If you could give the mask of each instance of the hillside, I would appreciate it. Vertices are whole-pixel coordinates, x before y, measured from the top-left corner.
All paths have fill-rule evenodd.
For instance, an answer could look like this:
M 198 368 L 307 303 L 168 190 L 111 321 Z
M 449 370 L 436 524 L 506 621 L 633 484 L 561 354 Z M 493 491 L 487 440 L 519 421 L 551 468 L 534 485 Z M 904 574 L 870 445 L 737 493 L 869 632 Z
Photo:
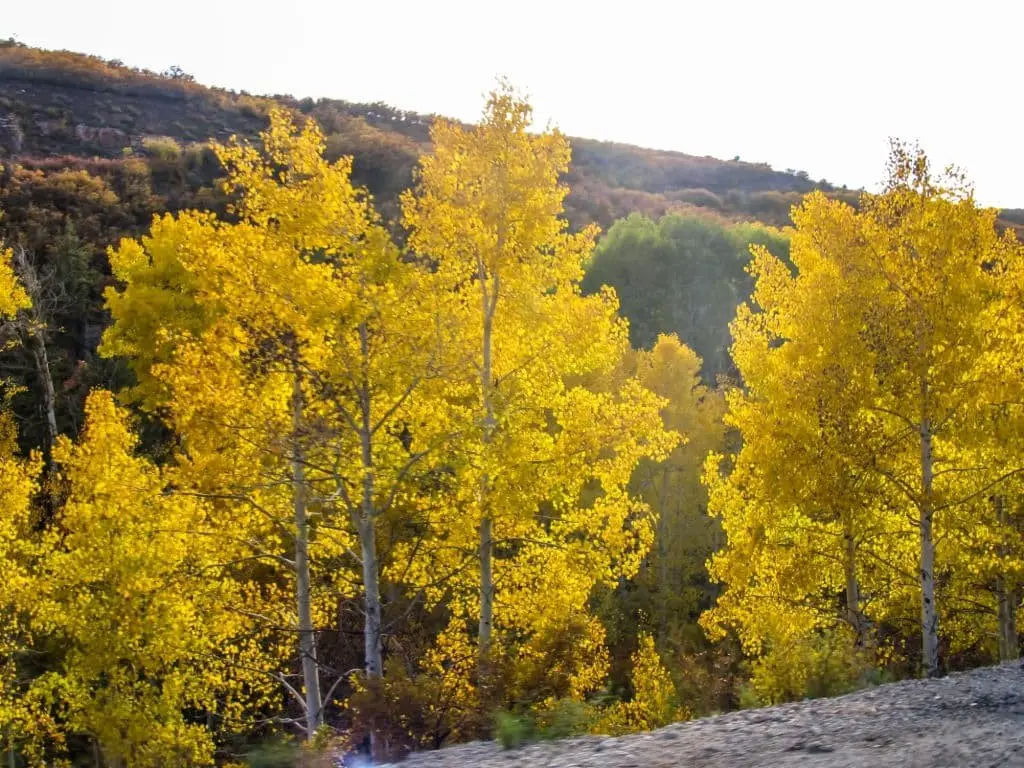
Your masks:
M 101 167 L 108 176 L 131 156 L 147 158 L 154 169 L 154 190 L 172 210 L 187 205 L 209 206 L 216 170 L 198 149 L 210 139 L 224 140 L 234 134 L 252 138 L 266 123 L 267 113 L 276 104 L 316 119 L 327 133 L 328 155 L 353 155 L 355 180 L 371 189 L 385 214 L 393 214 L 398 194 L 410 185 L 417 158 L 429 145 L 429 125 L 435 116 L 400 110 L 381 103 L 366 104 L 326 98 L 299 100 L 287 95 L 259 96 L 203 86 L 176 68 L 160 74 L 79 53 L 35 49 L 13 41 L 0 41 L 0 160 L 43 168 L 84 167 L 95 172 L 84 159 L 99 158 L 114 162 Z M 860 192 L 809 179 L 807 173 L 776 171 L 768 164 L 714 158 L 572 137 L 573 162 L 566 180 L 571 189 L 565 212 L 573 229 L 594 222 L 606 230 L 614 221 L 636 211 L 655 219 L 668 211 L 695 212 L 725 221 L 755 220 L 775 226 L 789 224 L 789 208 L 807 192 L 817 188 L 855 204 Z M 1024 232 L 1024 209 L 1005 209 L 1002 224 Z M 187 150 L 169 157 L 167 137 Z
M 974 766 L 1024 766 L 1024 672 L 1019 662 L 931 680 L 910 680 L 872 688 L 837 698 L 813 700 L 675 724 L 653 732 L 614 738 L 595 736 L 532 745 L 510 753 L 491 743 L 478 743 L 412 755 L 403 765 L 409 768 L 486 768 L 501 766 L 576 768 L 679 767 L 727 768 L 781 766 L 873 766 L 943 766 L 947 768 Z
M 154 137 L 170 137 L 183 146 L 236 135 L 252 136 L 265 125 L 268 108 L 277 103 L 317 119 L 328 135 L 329 153 L 354 155 L 356 177 L 382 199 L 385 208 L 409 184 L 416 159 L 428 144 L 428 129 L 432 116 L 401 111 L 379 104 L 359 104 L 330 99 L 300 101 L 287 96 L 259 97 L 200 86 L 180 71 L 159 75 L 81 54 L 44 51 L 9 42 L 0 46 L 0 157 L 28 164 L 43 158 L 101 158 L 123 162 L 127 153 L 145 156 Z M 594 221 L 605 227 L 634 210 L 656 217 L 669 210 L 697 209 L 730 219 L 756 219 L 776 225 L 787 223 L 789 206 L 810 188 L 821 187 L 839 195 L 845 193 L 801 175 L 773 170 L 766 164 L 721 160 L 574 137 L 568 215 L 574 227 Z M 186 180 L 195 191 L 211 180 L 194 176 Z

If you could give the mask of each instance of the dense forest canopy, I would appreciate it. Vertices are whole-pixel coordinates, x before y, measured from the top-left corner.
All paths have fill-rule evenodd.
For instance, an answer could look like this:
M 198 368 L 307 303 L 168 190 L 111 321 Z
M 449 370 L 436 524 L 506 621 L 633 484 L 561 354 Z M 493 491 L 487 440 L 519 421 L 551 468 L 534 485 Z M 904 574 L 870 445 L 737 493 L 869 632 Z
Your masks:
M 494 737 L 506 744 L 581 733 L 621 734 L 730 709 L 842 692 L 877 682 L 1018 657 L 1024 559 L 1021 432 L 1024 252 L 1015 234 L 1022 212 L 981 209 L 961 175 L 934 173 L 920 150 L 894 142 L 882 191 L 867 195 L 756 165 L 577 139 L 532 126 L 530 105 L 505 83 L 492 92 L 476 125 L 374 105 L 247 95 L 203 87 L 175 66 L 159 75 L 76 53 L 42 51 L 11 42 L 0 45 L 0 480 L 0 741 L 8 766 L 320 766 L 345 753 L 382 760 L 459 741 Z

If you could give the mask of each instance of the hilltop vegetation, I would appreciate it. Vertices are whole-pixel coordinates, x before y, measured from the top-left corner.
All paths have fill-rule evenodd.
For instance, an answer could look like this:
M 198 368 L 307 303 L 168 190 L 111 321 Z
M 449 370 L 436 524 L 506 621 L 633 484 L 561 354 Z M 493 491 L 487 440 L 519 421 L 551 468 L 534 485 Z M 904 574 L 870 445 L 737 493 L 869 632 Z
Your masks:
M 327 136 L 328 157 L 354 156 L 354 180 L 368 187 L 382 206 L 389 207 L 409 184 L 418 157 L 428 149 L 432 115 L 420 115 L 379 104 L 357 104 L 333 99 L 299 100 L 286 96 L 259 97 L 203 87 L 180 71 L 157 75 L 81 54 L 43 51 L 9 43 L 0 49 L 0 125 L 6 125 L 6 140 L 0 127 L 0 152 L 12 157 L 71 156 L 121 159 L 126 148 L 145 155 L 145 140 L 166 136 L 184 148 L 193 143 L 227 139 L 231 135 L 254 137 L 266 123 L 267 111 L 276 104 L 316 120 Z M 566 203 L 566 215 L 574 229 L 593 222 L 605 227 L 634 211 L 657 217 L 670 210 L 698 210 L 728 218 L 753 218 L 780 226 L 787 221 L 789 207 L 806 191 L 820 187 L 843 195 L 827 183 L 814 183 L 805 175 L 775 171 L 765 164 L 721 160 L 583 139 L 572 139 L 573 160 L 567 179 L 572 190 Z M 210 179 L 188 178 L 188 165 L 183 169 L 192 191 Z
M 196 193 L 200 204 L 211 189 L 211 169 L 202 170 L 197 145 L 235 135 L 253 138 L 267 123 L 267 114 L 276 105 L 316 120 L 327 136 L 327 157 L 353 156 L 355 180 L 369 189 L 380 206 L 393 213 L 398 194 L 409 186 L 418 157 L 429 149 L 429 128 L 436 115 L 423 115 L 379 103 L 365 104 L 327 98 L 299 100 L 287 95 L 259 96 L 203 86 L 177 67 L 158 74 L 80 53 L 35 49 L 13 41 L 0 42 L 0 158 L 22 162 L 48 158 L 53 165 L 62 157 L 64 166 L 87 167 L 83 160 L 96 157 L 122 162 L 129 151 L 144 160 L 157 159 L 157 178 L 155 191 L 172 210 Z M 566 216 L 574 230 L 593 222 L 607 229 L 613 222 L 634 212 L 657 218 L 669 211 L 694 212 L 727 221 L 755 220 L 778 227 L 789 223 L 789 210 L 806 193 L 816 188 L 855 206 L 859 192 L 809 178 L 805 172 L 773 170 L 767 163 L 717 159 L 582 138 L 570 138 L 573 155 L 567 178 L 571 190 L 566 203 Z M 1004 219 L 1007 226 L 1024 227 L 1023 210 L 1006 210 Z

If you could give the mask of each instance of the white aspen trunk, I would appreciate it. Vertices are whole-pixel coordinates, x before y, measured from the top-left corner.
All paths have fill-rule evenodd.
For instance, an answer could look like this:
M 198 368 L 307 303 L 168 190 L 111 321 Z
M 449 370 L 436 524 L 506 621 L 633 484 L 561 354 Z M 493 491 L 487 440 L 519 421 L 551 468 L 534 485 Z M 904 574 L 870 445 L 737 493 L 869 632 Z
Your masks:
M 295 533 L 295 559 L 299 646 L 305 698 L 306 737 L 311 740 L 322 722 L 322 704 L 316 646 L 316 641 L 311 612 L 308 523 L 307 519 L 304 458 L 300 441 L 300 434 L 304 401 L 300 376 L 296 372 L 294 380 L 292 403 L 293 412 L 292 481 Z
M 364 372 L 360 401 L 360 426 L 361 460 L 363 475 L 361 507 L 356 526 L 360 541 L 364 595 L 364 663 L 367 678 L 379 678 L 383 672 L 382 649 L 382 611 L 379 578 L 379 564 L 376 542 L 375 480 L 372 447 L 372 408 L 369 383 Z M 376 728 L 372 728 L 370 735 L 372 758 L 377 759 L 382 757 Z M 369 353 L 368 330 L 364 322 L 360 327 L 360 339 L 364 361 Z
M 382 616 L 379 586 L 379 562 L 377 557 L 375 519 L 364 514 L 359 523 L 358 529 L 360 541 L 364 587 L 364 649 L 365 671 L 367 679 L 379 679 L 383 672 L 382 649 Z M 370 731 L 370 753 L 374 760 L 383 759 L 382 746 L 376 724 L 372 724 Z
M 44 448 L 44 457 L 49 468 L 51 461 L 52 451 L 58 435 L 55 411 L 55 394 L 45 341 L 41 334 L 37 332 L 29 332 L 29 338 L 37 377 L 42 386 L 42 404 L 46 425 L 46 442 Z
M 920 569 L 923 670 L 927 677 L 937 677 L 940 673 L 938 647 L 938 617 L 935 599 L 935 575 L 934 571 L 935 551 L 933 535 L 933 441 L 932 428 L 928 413 L 928 382 L 923 378 L 921 384 L 922 406 L 922 417 L 920 427 L 920 452 L 921 490 L 919 503 L 920 523 Z
M 1004 576 L 1000 576 L 997 580 L 999 660 L 1003 662 L 1019 659 L 1019 644 L 1016 626 L 1017 603 L 1019 598 L 1019 592 L 1016 586 Z M 998 494 L 994 499 L 997 517 L 1000 524 L 1005 525 L 1009 522 L 1004 497 Z M 1005 554 L 1005 547 L 1000 546 L 1000 554 Z
M 1000 662 L 1015 660 L 1019 658 L 1019 646 L 1016 628 L 1016 605 L 1018 597 L 1016 590 L 1008 587 L 1007 580 L 1001 576 L 998 581 L 998 591 L 999 657 Z
M 1017 630 L 1017 610 L 1020 597 L 1019 588 L 1007 588 L 1006 593 L 1006 606 L 1005 619 L 1003 625 L 1003 635 L 1006 646 L 1005 661 L 1016 660 L 1020 658 L 1019 640 Z
M 42 398 L 41 404 L 46 426 L 45 442 L 43 451 L 47 472 L 50 472 L 52 463 L 52 451 L 58 435 L 55 407 L 55 394 L 44 334 L 47 320 L 41 315 L 42 287 L 37 272 L 30 263 L 24 250 L 19 248 L 14 253 L 14 263 L 18 276 L 30 297 L 33 306 L 28 310 L 28 326 L 22 329 L 24 343 L 31 352 L 36 376 L 41 386 Z
M 379 585 L 379 563 L 376 552 L 376 533 L 373 519 L 363 519 L 359 525 L 359 529 L 365 596 L 364 648 L 365 654 L 365 670 L 368 677 L 380 677 L 383 671 L 382 652 L 382 615 Z
M 865 620 L 860 610 L 860 598 L 859 585 L 856 573 L 856 542 L 851 530 L 847 530 L 844 535 L 845 545 L 844 559 L 845 581 L 845 593 L 847 620 L 854 630 L 857 646 L 863 645 L 866 640 L 865 635 L 866 631 Z
M 657 575 L 658 613 L 657 625 L 659 642 L 665 641 L 668 629 L 669 612 L 667 599 L 670 592 L 668 558 L 669 553 L 668 540 L 669 535 L 666 508 L 668 503 L 669 469 L 666 465 L 662 472 L 661 485 L 658 494 L 659 502 L 656 532 L 658 565 Z
M 489 654 L 492 634 L 494 593 L 493 564 L 493 521 L 489 507 L 490 479 L 485 470 L 480 483 L 480 504 L 481 518 L 479 528 L 480 591 L 480 611 L 478 631 L 478 642 L 482 660 Z M 484 461 L 488 461 L 488 447 L 491 443 L 495 426 L 493 395 L 492 346 L 493 317 L 500 285 L 496 276 L 493 287 L 494 296 L 489 297 L 486 282 L 486 271 L 481 260 L 478 276 L 481 286 L 483 317 L 482 362 L 480 378 L 484 416 L 482 439 L 484 450 Z
M 485 655 L 489 653 L 492 633 L 494 591 L 492 558 L 493 546 L 493 521 L 488 515 L 481 519 L 479 528 L 480 590 L 480 612 L 478 632 L 478 641 L 481 652 Z

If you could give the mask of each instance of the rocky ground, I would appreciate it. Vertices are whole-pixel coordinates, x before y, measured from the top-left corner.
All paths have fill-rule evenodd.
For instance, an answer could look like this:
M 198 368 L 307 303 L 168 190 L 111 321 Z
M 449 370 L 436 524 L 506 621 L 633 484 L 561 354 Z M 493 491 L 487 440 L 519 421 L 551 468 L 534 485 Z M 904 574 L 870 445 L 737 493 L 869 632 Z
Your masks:
M 505 750 L 493 743 L 474 743 L 411 755 L 401 768 L 557 768 L 717 768 L 751 766 L 871 766 L 916 766 L 922 768 L 1024 766 L 1024 665 L 1016 662 L 933 680 L 912 680 L 876 687 L 844 696 L 745 711 L 672 725 L 656 731 L 617 738 L 591 736 L 529 745 L 517 750 Z

